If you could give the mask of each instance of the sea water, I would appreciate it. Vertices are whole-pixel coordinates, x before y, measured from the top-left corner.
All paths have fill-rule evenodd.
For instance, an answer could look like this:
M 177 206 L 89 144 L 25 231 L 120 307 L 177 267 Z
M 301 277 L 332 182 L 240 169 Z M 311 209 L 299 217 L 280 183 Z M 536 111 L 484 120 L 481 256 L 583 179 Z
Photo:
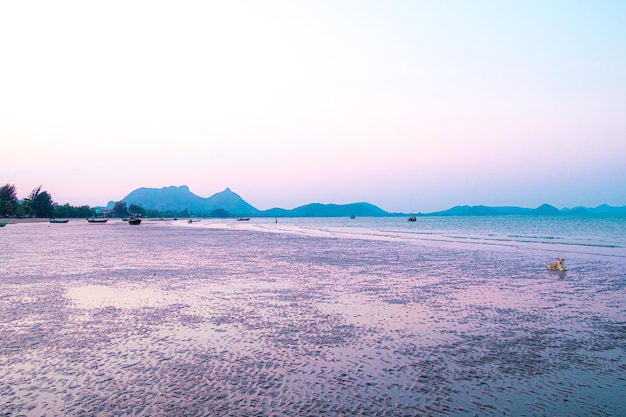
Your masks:
M 0 415 L 467 415 L 626 415 L 626 217 L 500 217 L 418 217 L 415 223 L 402 218 L 311 218 L 231 220 L 205 219 L 198 222 L 146 219 L 138 227 L 113 219 L 102 226 L 75 219 L 66 224 L 11 224 L 0 230 Z M 545 265 L 559 256 L 566 259 L 568 272 L 549 272 Z
M 427 245 L 435 245 L 443 247 L 476 247 L 487 246 L 491 249 L 498 249 L 555 251 L 559 253 L 604 254 L 608 256 L 626 257 L 626 216 L 486 216 L 474 217 L 466 216 L 432 217 L 417 217 L 417 222 L 407 222 L 405 217 L 397 217 L 348 219 L 340 218 L 292 218 L 280 219 L 280 224 L 270 224 L 279 220 L 267 219 L 257 220 L 251 227 L 274 231 L 282 230 L 296 233 L 371 239 L 402 240 Z

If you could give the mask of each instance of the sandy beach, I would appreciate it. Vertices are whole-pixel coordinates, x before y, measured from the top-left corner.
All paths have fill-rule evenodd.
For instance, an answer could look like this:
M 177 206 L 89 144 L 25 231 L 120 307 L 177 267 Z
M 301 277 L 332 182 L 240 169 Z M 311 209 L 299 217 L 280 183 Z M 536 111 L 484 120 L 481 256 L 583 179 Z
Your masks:
M 70 223 L 66 225 L 23 225 L 12 237 L 11 249 L 3 251 L 0 294 L 0 412 L 4 415 L 172 415 L 392 415 L 396 416 L 551 415 L 624 415 L 625 351 L 624 262 L 595 257 L 571 265 L 566 275 L 546 271 L 543 254 L 456 249 L 408 245 L 402 242 L 347 239 L 174 226 L 157 222 L 133 228 L 122 223 L 101 227 Z M 516 267 L 502 270 L 502 263 Z

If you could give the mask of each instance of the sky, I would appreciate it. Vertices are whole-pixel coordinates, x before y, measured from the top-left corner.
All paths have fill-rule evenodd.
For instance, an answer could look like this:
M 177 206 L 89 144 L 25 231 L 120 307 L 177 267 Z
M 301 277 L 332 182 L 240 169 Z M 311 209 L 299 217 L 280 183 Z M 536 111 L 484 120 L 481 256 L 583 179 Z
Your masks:
M 314 202 L 341 204 L 366 201 L 392 212 L 432 212 L 458 205 L 476 205 L 537 207 L 545 202 L 560 207 L 626 204 L 626 1 L 448 1 L 343 1 L 64 1 L 0 2 L 0 184 L 15 184 L 20 199 L 40 185 L 60 204 L 97 206 L 120 200 L 137 188 L 187 185 L 195 194 L 206 198 L 228 187 L 258 209 L 291 208 Z

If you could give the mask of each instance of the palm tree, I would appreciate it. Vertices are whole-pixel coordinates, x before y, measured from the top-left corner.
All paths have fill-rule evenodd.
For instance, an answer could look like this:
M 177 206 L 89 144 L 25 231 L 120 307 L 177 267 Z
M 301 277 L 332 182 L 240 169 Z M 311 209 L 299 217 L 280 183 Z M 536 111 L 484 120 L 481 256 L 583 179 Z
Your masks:
M 46 191 L 41 191 L 42 186 L 40 186 L 34 189 L 33 189 L 28 198 L 24 200 L 24 205 L 33 213 L 35 217 L 51 217 L 53 213 L 54 209 L 54 203 L 50 194 Z
M 4 217 L 7 216 L 12 216 L 18 214 L 19 205 L 16 194 L 16 189 L 14 185 L 10 184 L 6 184 L 0 188 L 0 216 Z

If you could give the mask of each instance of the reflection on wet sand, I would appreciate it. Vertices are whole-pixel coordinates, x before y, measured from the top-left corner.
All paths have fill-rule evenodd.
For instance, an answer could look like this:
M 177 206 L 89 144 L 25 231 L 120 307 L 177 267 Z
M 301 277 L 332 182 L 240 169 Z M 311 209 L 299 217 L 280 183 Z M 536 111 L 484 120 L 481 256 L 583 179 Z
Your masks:
M 568 279 L 558 280 L 545 267 L 542 254 L 455 249 L 409 245 L 405 242 L 361 240 L 263 233 L 247 230 L 213 230 L 153 225 L 134 229 L 106 228 L 95 230 L 69 224 L 67 230 L 41 235 L 40 260 L 23 268 L 29 235 L 14 238 L 0 288 L 0 413 L 13 415 L 427 415 L 625 415 L 624 376 L 626 369 L 626 312 L 623 304 L 625 265 L 619 261 L 593 258 L 571 263 Z M 93 241 L 106 248 L 106 258 L 81 256 Z M 500 264 L 516 265 L 515 270 L 502 270 Z M 51 242 L 61 242 L 65 250 L 57 251 Z
M 101 285 L 86 285 L 88 286 L 73 287 L 69 288 L 67 292 L 66 297 L 80 308 L 90 309 L 111 307 L 122 308 L 158 307 L 163 305 L 172 304 L 167 299 L 167 294 L 161 290 L 149 288 L 141 288 L 125 286 L 118 286 L 112 287 Z

